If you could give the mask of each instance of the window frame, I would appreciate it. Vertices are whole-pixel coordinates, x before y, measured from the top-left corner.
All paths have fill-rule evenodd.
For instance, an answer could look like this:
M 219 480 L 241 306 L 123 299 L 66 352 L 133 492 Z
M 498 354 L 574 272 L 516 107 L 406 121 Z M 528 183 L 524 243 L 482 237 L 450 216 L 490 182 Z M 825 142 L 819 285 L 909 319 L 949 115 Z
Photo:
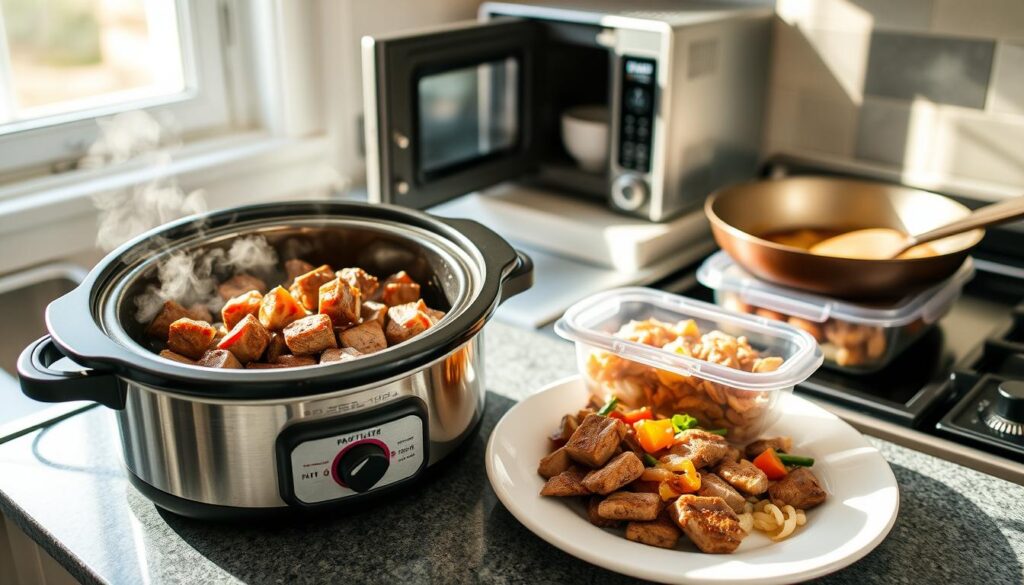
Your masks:
M 185 90 L 175 94 L 149 97 L 33 119 L 13 122 L 0 127 L 0 177 L 23 174 L 33 175 L 46 174 L 74 167 L 74 162 L 84 155 L 89 145 L 98 137 L 99 128 L 95 120 L 129 110 L 142 110 L 158 117 L 171 116 L 183 138 L 206 136 L 230 130 L 238 121 L 239 113 L 233 111 L 232 95 L 237 95 L 241 88 L 231 86 L 249 82 L 229 60 L 234 53 L 227 44 L 235 40 L 229 33 L 227 0 L 175 0 L 185 80 Z

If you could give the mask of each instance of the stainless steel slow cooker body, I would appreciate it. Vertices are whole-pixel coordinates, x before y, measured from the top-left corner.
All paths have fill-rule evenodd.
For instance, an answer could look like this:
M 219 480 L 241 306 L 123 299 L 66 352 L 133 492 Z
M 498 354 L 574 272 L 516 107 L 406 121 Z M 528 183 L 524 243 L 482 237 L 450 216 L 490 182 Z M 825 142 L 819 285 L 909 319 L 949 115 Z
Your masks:
M 483 412 L 484 388 L 481 328 L 501 301 L 530 286 L 532 275 L 530 261 L 481 225 L 463 220 L 443 220 L 401 208 L 344 203 L 309 202 L 245 207 L 183 220 L 144 235 L 109 255 L 76 290 L 53 303 L 46 312 L 50 334 L 26 349 L 18 365 L 24 393 L 44 401 L 91 399 L 116 409 L 129 479 L 158 505 L 188 516 L 214 518 L 352 505 L 414 481 L 426 467 L 447 455 L 473 431 Z M 388 274 L 403 269 L 424 286 L 423 295 L 428 304 L 448 311 L 443 321 L 409 342 L 354 361 L 314 367 L 276 370 L 213 370 L 171 362 L 155 354 L 136 315 L 135 299 L 155 285 L 160 263 L 173 256 L 229 247 L 238 237 L 263 236 L 283 259 L 298 256 L 315 263 L 363 267 L 373 273 Z M 63 355 L 88 369 L 83 373 L 57 371 L 50 366 Z

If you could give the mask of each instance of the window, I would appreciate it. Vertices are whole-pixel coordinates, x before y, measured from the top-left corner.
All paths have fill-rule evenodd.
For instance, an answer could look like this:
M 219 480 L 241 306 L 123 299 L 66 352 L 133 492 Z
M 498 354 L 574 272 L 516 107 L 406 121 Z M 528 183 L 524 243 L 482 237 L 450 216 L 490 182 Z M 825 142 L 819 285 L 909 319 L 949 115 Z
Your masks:
M 229 91 L 222 31 L 221 0 L 0 0 L 0 173 L 79 158 L 97 133 L 95 118 L 141 108 L 172 123 L 184 135 L 214 131 L 230 126 Z

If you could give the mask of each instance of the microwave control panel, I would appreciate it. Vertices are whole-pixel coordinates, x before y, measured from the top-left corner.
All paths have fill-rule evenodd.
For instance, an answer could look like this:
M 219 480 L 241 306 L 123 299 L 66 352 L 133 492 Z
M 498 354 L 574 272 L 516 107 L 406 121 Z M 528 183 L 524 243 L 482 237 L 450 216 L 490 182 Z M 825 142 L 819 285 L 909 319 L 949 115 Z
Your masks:
M 656 91 L 656 62 L 651 59 L 625 56 L 622 60 L 619 124 L 618 165 L 646 175 L 650 170 Z

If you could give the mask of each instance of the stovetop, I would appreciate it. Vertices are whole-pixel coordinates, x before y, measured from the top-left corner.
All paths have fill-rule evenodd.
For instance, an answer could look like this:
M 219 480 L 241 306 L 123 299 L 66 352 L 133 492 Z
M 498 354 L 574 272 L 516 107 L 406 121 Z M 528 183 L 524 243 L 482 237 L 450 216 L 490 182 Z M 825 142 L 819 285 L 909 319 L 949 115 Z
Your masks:
M 1024 484 L 1024 233 L 1010 229 L 998 228 L 989 230 L 983 243 L 973 252 L 977 273 L 947 316 L 880 371 L 869 374 L 854 374 L 822 368 L 797 388 L 797 392 L 818 401 L 865 432 Z M 713 292 L 696 282 L 692 266 L 653 286 L 703 300 L 713 301 Z M 786 161 L 786 174 L 821 173 L 816 167 L 801 167 L 798 172 Z M 975 207 L 980 203 L 963 201 Z

